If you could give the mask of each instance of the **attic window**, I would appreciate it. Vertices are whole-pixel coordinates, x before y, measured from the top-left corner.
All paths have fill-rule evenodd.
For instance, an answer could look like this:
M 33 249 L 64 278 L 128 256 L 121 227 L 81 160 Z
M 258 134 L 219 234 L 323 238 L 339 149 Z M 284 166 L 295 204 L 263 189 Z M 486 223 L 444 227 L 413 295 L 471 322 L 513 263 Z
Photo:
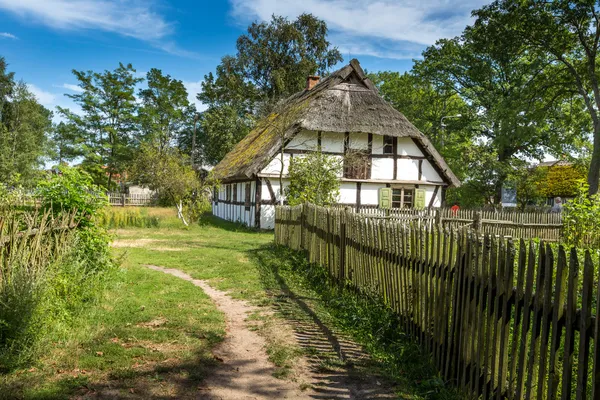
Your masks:
M 383 154 L 394 154 L 393 137 L 386 135 L 385 135 L 383 139 Z

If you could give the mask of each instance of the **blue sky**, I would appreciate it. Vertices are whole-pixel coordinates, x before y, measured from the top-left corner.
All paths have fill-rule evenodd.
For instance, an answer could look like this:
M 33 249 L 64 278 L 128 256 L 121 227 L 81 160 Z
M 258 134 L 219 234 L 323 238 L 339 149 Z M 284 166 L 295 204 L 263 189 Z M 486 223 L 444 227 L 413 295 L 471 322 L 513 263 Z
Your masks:
M 76 81 L 70 70 L 95 70 L 114 69 L 119 62 L 132 63 L 140 75 L 155 67 L 184 82 L 192 99 L 199 90 L 204 74 L 214 70 L 222 55 L 235 53 L 235 40 L 252 21 L 269 19 L 272 14 L 294 18 L 303 12 L 309 12 L 325 20 L 330 28 L 330 41 L 341 50 L 346 61 L 355 57 L 369 71 L 386 70 L 404 71 L 411 68 L 413 59 L 419 56 L 423 49 L 440 38 L 458 35 L 471 20 L 470 12 L 488 1 L 468 0 L 458 2 L 446 0 L 243 0 L 201 1 L 149 0 L 0 0 L 0 56 L 4 56 L 9 64 L 9 70 L 16 72 L 17 78 L 25 80 L 43 105 L 53 109 L 57 105 L 75 108 L 64 93 L 74 93 Z

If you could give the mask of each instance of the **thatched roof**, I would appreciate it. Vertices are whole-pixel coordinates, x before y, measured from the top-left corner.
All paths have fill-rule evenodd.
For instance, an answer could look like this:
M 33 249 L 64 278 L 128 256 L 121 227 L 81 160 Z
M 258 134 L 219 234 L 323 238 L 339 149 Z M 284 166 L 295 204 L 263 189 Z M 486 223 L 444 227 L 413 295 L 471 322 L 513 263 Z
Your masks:
M 311 90 L 304 90 L 295 94 L 282 103 L 278 113 L 274 113 L 259 122 L 257 126 L 229 152 L 214 170 L 216 178 L 224 181 L 253 178 L 267 165 L 280 149 L 282 136 L 286 142 L 303 129 L 315 131 L 334 132 L 356 132 L 413 138 L 443 179 L 450 185 L 459 186 L 460 182 L 428 139 L 401 113 L 392 107 L 379 95 L 376 87 L 366 76 L 357 60 L 353 59 L 349 64 L 325 78 Z

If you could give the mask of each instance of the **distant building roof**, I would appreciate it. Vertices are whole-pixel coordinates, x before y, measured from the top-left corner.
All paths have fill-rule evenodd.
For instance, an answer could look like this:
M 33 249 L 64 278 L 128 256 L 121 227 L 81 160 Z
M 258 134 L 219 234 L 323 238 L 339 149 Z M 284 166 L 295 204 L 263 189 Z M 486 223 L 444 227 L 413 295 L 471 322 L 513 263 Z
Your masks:
M 539 167 L 543 167 L 562 166 L 568 166 L 573 165 L 573 163 L 569 161 L 565 160 L 551 160 L 553 161 L 549 161 L 541 162 L 535 166 Z

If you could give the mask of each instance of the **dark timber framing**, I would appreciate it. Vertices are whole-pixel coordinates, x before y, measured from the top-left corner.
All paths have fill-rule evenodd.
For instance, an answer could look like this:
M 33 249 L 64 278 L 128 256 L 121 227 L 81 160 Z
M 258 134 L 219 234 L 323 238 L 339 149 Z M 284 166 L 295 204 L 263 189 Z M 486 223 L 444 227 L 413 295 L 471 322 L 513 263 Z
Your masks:
M 361 190 L 362 184 L 361 182 L 357 182 L 356 185 L 356 210 L 358 213 L 360 206 L 361 208 Z
M 268 178 L 264 178 L 266 184 L 269 191 L 270 197 L 271 199 L 275 204 L 276 200 L 276 196 L 273 189 L 270 181 Z
M 256 228 L 260 228 L 261 207 L 261 194 L 262 184 L 261 179 L 257 177 L 255 180 L 255 219 L 254 224 Z
M 438 194 L 438 189 L 439 191 L 440 186 L 435 186 L 434 191 L 429 203 L 428 208 L 430 209 L 432 208 L 436 198 Z M 441 202 L 440 203 L 441 205 Z
M 397 180 L 397 169 L 398 161 L 397 163 L 398 157 L 398 142 L 397 137 L 393 137 L 393 180 Z

